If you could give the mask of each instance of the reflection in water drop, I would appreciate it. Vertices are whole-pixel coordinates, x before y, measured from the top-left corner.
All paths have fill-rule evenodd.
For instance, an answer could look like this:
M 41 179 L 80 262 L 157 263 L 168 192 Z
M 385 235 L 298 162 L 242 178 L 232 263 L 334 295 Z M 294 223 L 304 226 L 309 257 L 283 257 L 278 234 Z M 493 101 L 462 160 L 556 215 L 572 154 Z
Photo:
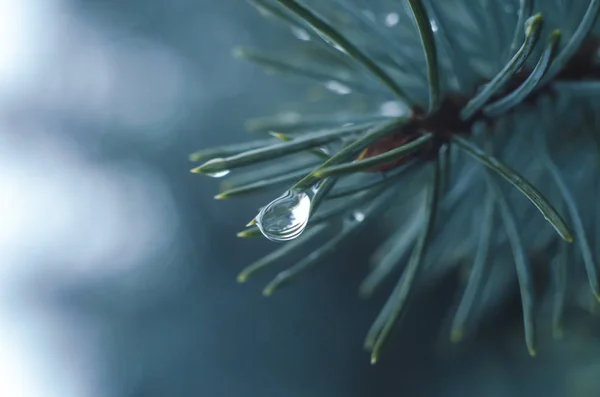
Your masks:
M 291 30 L 294 36 L 300 40 L 305 41 L 309 41 L 312 39 L 307 31 L 303 29 L 298 27 L 293 26 L 292 25 Z
M 385 25 L 389 27 L 392 27 L 398 24 L 399 20 L 399 16 L 397 13 L 393 12 L 388 14 L 387 14 L 385 18 Z
M 230 172 L 230 170 L 221 170 L 223 171 L 219 171 L 212 173 L 205 173 L 205 175 L 215 178 L 220 178 L 225 176 L 229 174 Z
M 287 241 L 299 237 L 306 227 L 310 215 L 311 203 L 311 199 L 308 193 L 304 191 L 294 190 L 289 190 L 281 196 L 270 203 L 260 211 L 256 218 L 257 226 L 265 237 L 272 241 Z
M 362 212 L 357 210 L 352 213 L 352 219 L 357 222 L 361 222 L 364 221 L 365 218 L 365 214 Z
M 330 81 L 325 82 L 325 87 L 329 90 L 337 94 L 342 95 L 346 95 L 351 93 L 351 88 L 337 81 L 333 80 L 328 80 Z
M 436 24 L 435 20 L 430 20 L 431 28 L 433 32 L 437 32 L 439 28 L 438 27 L 437 22 Z

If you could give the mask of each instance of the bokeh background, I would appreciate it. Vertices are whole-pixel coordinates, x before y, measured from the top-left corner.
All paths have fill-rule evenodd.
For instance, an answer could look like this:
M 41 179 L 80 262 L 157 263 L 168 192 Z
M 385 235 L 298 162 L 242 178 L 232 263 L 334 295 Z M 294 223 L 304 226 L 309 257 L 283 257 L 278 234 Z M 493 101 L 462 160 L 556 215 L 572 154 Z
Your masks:
M 269 243 L 239 240 L 234 235 L 254 214 L 262 198 L 229 202 L 214 202 L 218 182 L 191 174 L 187 155 L 198 148 L 251 138 L 243 131 L 246 118 L 271 113 L 305 94 L 303 86 L 264 75 L 258 68 L 232 59 L 231 50 L 235 44 L 258 44 L 275 49 L 285 43 L 280 34 L 243 0 L 0 0 L 0 361 L 0 396 L 5 397 L 188 397 L 481 396 L 596 396 L 600 386 L 600 347 L 597 324 L 574 317 L 571 338 L 559 343 L 541 341 L 540 356 L 530 360 L 522 343 L 517 302 L 508 302 L 481 330 L 476 339 L 456 348 L 449 345 L 443 329 L 455 292 L 456 277 L 450 276 L 415 302 L 384 361 L 372 368 L 361 346 L 365 334 L 385 295 L 370 301 L 359 300 L 356 291 L 368 254 L 378 238 L 377 229 L 364 234 L 359 244 L 352 244 L 302 282 L 266 300 L 259 292 L 266 278 L 239 287 L 234 277 L 244 265 L 269 251 Z

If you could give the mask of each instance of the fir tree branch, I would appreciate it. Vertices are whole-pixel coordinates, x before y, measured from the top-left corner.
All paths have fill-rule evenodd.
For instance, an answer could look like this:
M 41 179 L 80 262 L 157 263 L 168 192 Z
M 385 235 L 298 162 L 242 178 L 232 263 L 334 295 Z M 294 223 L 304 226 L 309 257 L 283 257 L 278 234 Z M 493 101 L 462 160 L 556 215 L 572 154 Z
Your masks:
M 569 42 L 556 57 L 545 77 L 542 82 L 538 87 L 539 89 L 558 75 L 573 57 L 581 46 L 586 37 L 588 36 L 594 26 L 600 10 L 600 0 L 590 0 L 589 5 L 578 27 L 572 36 Z
M 481 222 L 481 227 L 477 249 L 473 265 L 462 297 L 453 319 L 451 327 L 451 340 L 458 343 L 463 337 L 465 324 L 481 289 L 482 281 L 488 260 L 488 256 L 492 235 L 494 223 L 494 210 L 496 198 L 489 187 L 484 204 L 483 215 Z
M 389 298 L 388 302 L 392 302 L 381 328 L 377 329 L 372 327 L 367 338 L 368 345 L 372 339 L 371 363 L 375 364 L 378 360 L 384 345 L 388 340 L 391 332 L 405 311 L 407 306 L 407 302 L 413 290 L 415 281 L 423 266 L 429 243 L 434 231 L 438 207 L 439 192 L 440 184 L 440 170 L 439 157 L 437 157 L 434 166 L 434 175 L 428 196 L 427 202 L 426 217 L 427 221 L 423 228 L 422 233 L 417 244 L 414 248 L 409 262 L 402 275 L 396 287 Z M 386 310 L 385 306 L 382 313 Z
M 378 90 L 365 85 L 347 75 L 343 75 L 332 70 L 328 70 L 317 64 L 313 64 L 310 66 L 293 63 L 285 62 L 249 48 L 237 47 L 233 51 L 234 57 L 252 62 L 260 66 L 264 69 L 279 73 L 291 75 L 317 82 L 326 85 L 331 82 L 335 82 L 341 84 L 349 89 L 367 93 L 375 91 L 378 92 Z
M 565 241 L 572 242 L 573 238 L 569 229 L 564 220 L 543 195 L 528 181 L 511 168 L 483 151 L 466 139 L 455 134 L 452 138 L 452 142 L 472 157 L 500 175 L 525 195 L 531 201 Z
M 248 278 L 261 270 L 274 264 L 278 261 L 284 258 L 295 251 L 303 247 L 307 243 L 319 235 L 327 228 L 327 225 L 320 224 L 307 230 L 298 238 L 285 243 L 282 247 L 274 251 L 268 255 L 256 261 L 243 269 L 238 275 L 237 280 L 240 284 L 246 282 Z
M 271 131 L 286 132 L 303 132 L 308 129 L 327 128 L 332 128 L 339 125 L 349 123 L 361 123 L 380 122 L 390 118 L 379 114 L 375 114 L 358 115 L 350 113 L 305 114 L 291 113 L 283 113 L 270 116 L 258 117 L 247 120 L 245 127 L 250 132 L 267 132 Z
M 576 201 L 566 184 L 558 168 L 552 160 L 544 145 L 542 145 L 542 159 L 546 168 L 550 174 L 562 195 L 574 226 L 576 239 L 582 254 L 591 289 L 598 301 L 600 301 L 600 287 L 598 271 L 587 237 L 584 225 L 578 210 Z
M 497 94 L 523 65 L 528 57 L 531 53 L 539 37 L 542 23 L 542 17 L 540 13 L 528 18 L 525 24 L 525 29 L 526 33 L 525 40 L 522 46 L 501 71 L 478 93 L 473 97 L 461 111 L 461 119 L 467 120 L 474 116 L 476 112 L 480 110 L 492 97 L 493 95 Z
M 506 199 L 500 188 L 494 180 L 489 171 L 486 170 L 486 181 L 494 193 L 495 199 L 498 204 L 502 220 L 507 234 L 514 258 L 520 290 L 523 313 L 523 318 L 526 343 L 529 353 L 532 357 L 536 355 L 535 346 L 535 322 L 533 314 L 534 308 L 534 300 L 533 296 L 534 292 L 528 261 L 516 223 L 514 216 Z
M 410 116 L 396 119 L 389 122 L 379 124 L 367 131 L 359 138 L 358 138 L 331 157 L 312 173 L 292 187 L 301 190 L 309 187 L 322 177 L 317 177 L 317 173 L 324 169 L 342 163 L 372 143 L 385 136 L 397 131 L 404 125 L 410 121 Z
M 518 48 L 519 44 L 522 40 L 521 37 L 523 33 L 524 29 L 523 29 L 526 19 L 530 16 L 533 11 L 533 0 L 520 0 L 520 4 L 518 14 L 518 19 L 515 27 L 515 31 L 513 37 L 510 48 L 510 56 L 513 56 Z
M 275 132 L 271 132 L 268 134 L 279 140 L 283 142 L 290 142 L 297 138 L 291 136 L 287 134 Z M 309 150 L 310 153 L 321 159 L 326 160 L 330 158 L 330 157 L 326 150 L 322 148 L 318 148 L 320 149 L 313 149 Z
M 406 144 L 381 154 L 347 163 L 323 168 L 314 172 L 314 177 L 321 178 L 331 176 L 341 176 L 363 171 L 377 167 L 405 157 L 421 149 L 427 145 L 433 140 L 433 133 L 426 133 L 418 138 Z
M 248 142 L 244 142 L 206 149 L 201 149 L 189 155 L 189 160 L 193 162 L 204 161 L 219 157 L 225 157 L 235 155 L 247 151 L 271 145 L 277 142 L 272 139 L 263 139 L 261 140 L 256 140 Z
M 376 289 L 398 264 L 407 253 L 413 244 L 422 228 L 425 203 L 408 223 L 399 229 L 384 243 L 380 247 L 371 257 L 375 263 L 373 268 L 360 285 L 359 290 L 359 295 L 364 298 L 370 297 Z
M 541 80 L 548 69 L 553 58 L 557 43 L 560 38 L 561 34 L 560 30 L 555 30 L 549 37 L 548 42 L 539 60 L 534 69 L 525 81 L 516 89 L 511 93 L 500 99 L 488 105 L 483 109 L 483 113 L 487 116 L 496 117 L 515 107 L 525 100 L 534 90 Z
M 338 46 L 350 56 L 365 67 L 375 77 L 391 90 L 399 99 L 406 103 L 410 104 L 411 100 L 392 78 L 378 65 L 341 34 L 330 25 L 307 8 L 298 3 L 296 0 L 275 0 L 280 4 L 303 20 L 313 30 L 322 37 Z
M 428 72 L 429 102 L 429 113 L 435 112 L 439 106 L 440 98 L 440 93 L 439 70 L 436 45 L 434 35 L 429 17 L 425 8 L 421 0 L 407 0 L 416 22 L 425 54 Z
M 393 182 L 396 178 L 404 176 L 407 171 L 416 165 L 417 161 L 412 161 L 407 164 L 402 165 L 390 172 L 375 176 L 369 180 L 362 183 L 353 183 L 341 188 L 332 191 L 327 197 L 328 200 L 338 199 L 344 197 L 385 184 Z
M 215 196 L 215 199 L 226 199 L 257 193 L 277 186 L 284 183 L 288 183 L 303 177 L 310 173 L 315 167 L 311 167 L 309 168 L 304 168 L 295 172 L 288 173 L 265 179 L 240 186 L 230 189 L 224 191 Z
M 263 290 L 263 295 L 269 296 L 277 289 L 293 280 L 310 268 L 314 266 L 337 249 L 339 245 L 349 238 L 355 235 L 365 224 L 364 220 L 370 219 L 378 213 L 385 210 L 388 206 L 389 202 L 395 195 L 397 188 L 388 188 L 379 190 L 380 194 L 369 203 L 366 209 L 362 212 L 364 216 L 360 218 L 355 218 L 347 219 L 341 231 L 319 248 L 313 251 L 304 259 L 278 274 Z
M 282 157 L 326 144 L 347 135 L 353 134 L 368 128 L 373 124 L 363 124 L 316 132 L 304 135 L 292 141 L 288 142 L 278 143 L 248 151 L 224 158 L 216 158 L 212 159 L 198 167 L 194 168 L 191 172 L 208 174 L 242 167 Z

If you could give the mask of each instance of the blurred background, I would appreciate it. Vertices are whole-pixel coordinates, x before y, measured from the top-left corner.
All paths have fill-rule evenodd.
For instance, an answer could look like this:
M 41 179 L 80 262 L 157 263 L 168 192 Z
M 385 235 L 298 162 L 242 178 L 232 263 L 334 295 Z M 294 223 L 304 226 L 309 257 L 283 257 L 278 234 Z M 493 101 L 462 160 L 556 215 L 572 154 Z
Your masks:
M 518 302 L 508 303 L 470 343 L 452 348 L 440 330 L 446 321 L 456 282 L 451 276 L 413 305 L 385 359 L 372 368 L 361 343 L 385 296 L 369 301 L 359 300 L 356 289 L 365 271 L 362 260 L 376 243 L 377 230 L 367 234 L 372 240 L 345 247 L 328 265 L 270 299 L 261 297 L 262 280 L 239 286 L 234 280 L 241 267 L 269 251 L 269 243 L 239 240 L 234 235 L 254 215 L 261 199 L 216 203 L 217 182 L 191 174 L 187 155 L 198 148 L 248 139 L 242 129 L 247 118 L 268 113 L 299 96 L 298 86 L 263 74 L 254 66 L 233 60 L 230 49 L 237 44 L 281 45 L 275 32 L 248 3 L 237 0 L 0 0 L 0 355 L 0 397 L 202 396 L 322 397 L 345 396 L 595 396 L 600 387 L 600 342 L 588 318 L 573 321 L 573 337 L 558 343 L 541 341 L 537 359 L 530 359 L 522 343 Z

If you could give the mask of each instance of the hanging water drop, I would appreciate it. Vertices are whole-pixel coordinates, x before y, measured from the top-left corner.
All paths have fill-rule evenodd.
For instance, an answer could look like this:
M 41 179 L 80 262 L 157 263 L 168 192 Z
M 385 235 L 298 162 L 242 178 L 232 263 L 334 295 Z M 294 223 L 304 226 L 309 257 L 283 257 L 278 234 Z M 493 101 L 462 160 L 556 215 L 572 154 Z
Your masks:
M 229 174 L 230 172 L 230 170 L 221 170 L 223 171 L 219 171 L 211 173 L 205 173 L 205 175 L 206 175 L 213 178 L 220 178 L 225 176 Z
M 356 222 L 360 223 L 360 222 L 364 221 L 365 218 L 365 214 L 362 212 L 357 210 L 353 212 L 351 218 Z
M 291 189 L 278 198 L 274 200 L 262 209 L 256 218 L 256 224 L 264 236 L 271 241 L 287 241 L 299 237 L 306 227 L 310 215 L 311 203 L 311 196 L 305 191 Z

